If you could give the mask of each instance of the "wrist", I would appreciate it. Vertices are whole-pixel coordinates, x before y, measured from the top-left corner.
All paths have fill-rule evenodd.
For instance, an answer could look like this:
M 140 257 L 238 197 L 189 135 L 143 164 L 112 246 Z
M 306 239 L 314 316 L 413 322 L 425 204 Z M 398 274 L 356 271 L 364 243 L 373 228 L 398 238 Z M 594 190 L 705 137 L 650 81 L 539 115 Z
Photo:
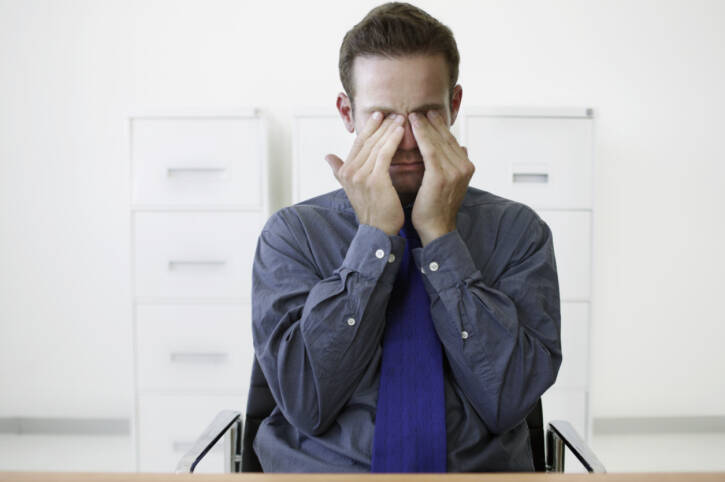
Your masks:
M 383 232 L 389 236 L 398 235 L 402 226 L 402 224 L 397 228 L 391 224 L 381 223 L 377 223 L 373 221 L 361 221 L 360 224 L 368 225 L 377 229 Z
M 424 247 L 431 242 L 455 230 L 456 227 L 455 224 L 441 225 L 436 226 L 417 229 L 417 231 L 421 241 L 421 245 Z
M 391 220 L 369 219 L 362 221 L 361 220 L 361 224 L 367 224 L 376 228 L 382 231 L 390 236 L 399 234 L 404 222 L 404 218 L 401 214 L 400 220 Z

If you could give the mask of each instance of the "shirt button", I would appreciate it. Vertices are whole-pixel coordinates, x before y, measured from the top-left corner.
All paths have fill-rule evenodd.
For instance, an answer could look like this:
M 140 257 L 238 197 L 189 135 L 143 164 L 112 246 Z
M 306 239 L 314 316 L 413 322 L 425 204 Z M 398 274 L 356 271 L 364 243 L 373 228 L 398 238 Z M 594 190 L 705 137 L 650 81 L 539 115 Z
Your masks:
M 392 263 L 394 262 L 396 258 L 394 254 L 391 253 L 388 258 L 388 263 Z
M 347 320 L 347 324 L 350 326 L 354 326 L 356 322 L 354 318 L 348 318 Z
M 438 270 L 439 266 L 438 263 L 434 262 L 431 262 L 429 265 L 429 269 L 434 272 Z
M 382 249 L 378 249 L 375 253 L 375 255 L 378 259 L 382 259 L 384 257 L 385 253 Z
M 461 332 L 462 339 L 467 339 L 469 335 L 467 331 L 465 331 L 465 330 Z

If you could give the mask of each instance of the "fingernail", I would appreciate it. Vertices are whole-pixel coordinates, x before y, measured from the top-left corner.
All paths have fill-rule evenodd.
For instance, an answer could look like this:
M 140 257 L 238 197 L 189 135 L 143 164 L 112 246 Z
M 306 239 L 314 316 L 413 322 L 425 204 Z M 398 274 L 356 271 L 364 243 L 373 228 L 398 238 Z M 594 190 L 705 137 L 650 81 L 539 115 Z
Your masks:
M 376 120 L 380 120 L 382 117 L 382 113 L 378 111 L 375 111 L 372 115 L 373 119 Z
M 396 114 L 395 121 L 396 123 L 401 124 L 404 122 L 404 116 L 399 114 L 397 116 Z
M 432 111 L 428 111 L 428 114 L 430 118 L 437 118 L 439 115 L 440 114 L 436 111 L 430 110 Z

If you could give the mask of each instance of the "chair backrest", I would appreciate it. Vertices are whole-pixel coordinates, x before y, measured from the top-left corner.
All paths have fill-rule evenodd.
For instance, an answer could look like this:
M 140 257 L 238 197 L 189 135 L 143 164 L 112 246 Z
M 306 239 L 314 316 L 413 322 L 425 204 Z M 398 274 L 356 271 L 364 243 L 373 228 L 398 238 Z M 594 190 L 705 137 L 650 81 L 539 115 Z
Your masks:
M 253 442 L 260 424 L 274 409 L 276 404 L 262 371 L 255 356 L 253 365 L 245 418 L 242 446 L 242 472 L 262 472 L 262 467 L 252 447 Z M 530 434 L 530 439 L 535 470 L 537 472 L 545 472 L 545 456 L 544 452 L 545 438 L 543 423 L 543 412 L 541 398 L 526 419 Z
M 544 427 L 542 402 L 540 398 L 532 410 L 526 418 L 527 425 L 530 433 L 530 442 L 533 456 L 534 470 L 537 472 L 546 472 L 545 451 L 545 431 Z
M 274 410 L 276 403 L 273 398 L 271 391 L 255 356 L 252 369 L 243 433 L 242 446 L 242 472 L 262 472 L 262 467 L 252 447 L 255 436 L 262 421 Z

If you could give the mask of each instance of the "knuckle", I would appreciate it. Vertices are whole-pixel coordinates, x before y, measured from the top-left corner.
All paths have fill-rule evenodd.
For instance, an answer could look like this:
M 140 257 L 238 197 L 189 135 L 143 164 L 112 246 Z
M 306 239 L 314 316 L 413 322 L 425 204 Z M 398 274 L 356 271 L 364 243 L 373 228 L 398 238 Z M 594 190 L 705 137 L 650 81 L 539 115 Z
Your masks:
M 366 177 L 362 173 L 358 171 L 351 178 L 351 183 L 356 186 L 360 186 L 360 185 L 364 184 Z
M 349 169 L 348 169 L 343 172 L 342 173 L 342 169 L 339 174 L 340 174 L 341 179 L 348 183 L 352 182 L 355 173 Z
M 472 176 L 475 172 L 476 169 L 474 164 L 469 161 L 466 164 L 466 173 L 470 176 Z

